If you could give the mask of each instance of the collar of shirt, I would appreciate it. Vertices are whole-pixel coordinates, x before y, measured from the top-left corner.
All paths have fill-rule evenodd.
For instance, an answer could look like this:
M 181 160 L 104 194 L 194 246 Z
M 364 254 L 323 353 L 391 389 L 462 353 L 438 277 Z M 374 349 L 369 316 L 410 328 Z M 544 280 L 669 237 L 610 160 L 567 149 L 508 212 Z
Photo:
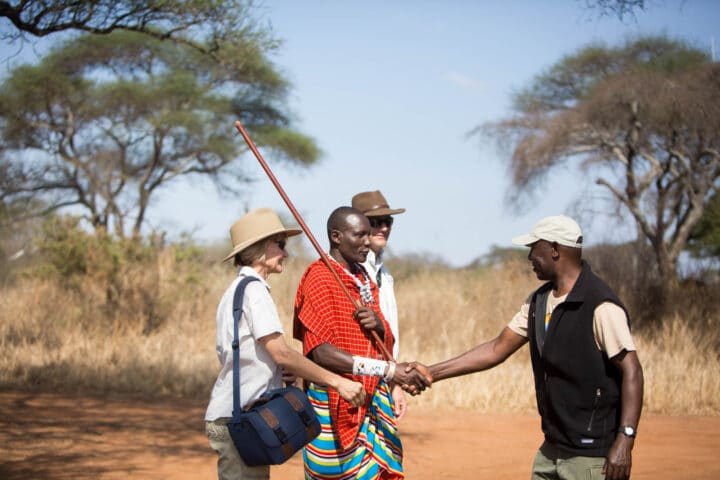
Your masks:
M 258 274 L 259 273 L 249 266 L 242 266 L 238 272 L 238 276 L 242 277 L 246 276 L 250 276 L 258 278 L 262 283 L 269 291 L 271 288 L 269 284 Z
M 363 264 L 366 268 L 372 275 L 374 277 L 376 273 L 382 269 L 383 263 L 383 253 L 382 249 L 379 254 L 376 255 L 372 250 L 369 250 L 366 260 Z

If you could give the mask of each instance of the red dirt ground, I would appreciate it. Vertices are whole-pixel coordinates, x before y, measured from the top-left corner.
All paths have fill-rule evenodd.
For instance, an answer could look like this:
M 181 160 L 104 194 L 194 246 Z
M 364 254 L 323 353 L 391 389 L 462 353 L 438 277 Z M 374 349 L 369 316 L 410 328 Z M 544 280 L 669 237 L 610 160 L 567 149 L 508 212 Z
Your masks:
M 50 394 L 33 394 L 0 392 L 0 478 L 7 480 L 24 479 L 159 479 L 190 480 L 215 478 L 215 456 L 208 446 L 203 431 L 204 403 L 179 400 L 149 401 Z M 411 404 L 410 411 L 400 426 L 405 452 L 406 478 L 414 480 L 457 479 L 486 479 L 503 480 L 528 478 L 532 459 L 541 440 L 538 418 L 534 415 L 511 415 L 437 414 L 427 411 L 413 411 Z M 720 479 L 720 417 L 688 417 L 644 416 L 641 423 L 634 453 L 633 479 Z M 287 463 L 272 469 L 271 478 L 275 480 L 294 480 L 302 478 L 302 461 L 299 454 Z

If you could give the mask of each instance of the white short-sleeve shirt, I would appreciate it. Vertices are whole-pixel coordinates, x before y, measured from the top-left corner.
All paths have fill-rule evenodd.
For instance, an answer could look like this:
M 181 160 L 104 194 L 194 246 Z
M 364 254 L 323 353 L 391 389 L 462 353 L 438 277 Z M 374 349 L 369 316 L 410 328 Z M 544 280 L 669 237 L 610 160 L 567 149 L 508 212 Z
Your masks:
M 629 351 L 636 350 L 630 331 L 625 311 L 619 306 L 611 302 L 603 302 L 595 308 L 593 319 L 593 331 L 596 345 L 599 350 L 605 352 L 610 359 L 624 350 Z M 529 298 L 521 307 L 507 326 L 514 332 L 522 337 L 528 338 Z M 566 300 L 567 295 L 556 297 L 551 293 L 548 297 L 546 311 L 550 314 L 555 308 Z
M 243 307 L 238 329 L 240 361 L 240 394 L 241 408 L 257 400 L 262 393 L 271 388 L 279 388 L 282 384 L 282 370 L 272 359 L 265 347 L 256 340 L 273 333 L 284 333 L 275 305 L 269 293 L 270 286 L 251 268 L 244 265 L 223 295 L 218 306 L 216 318 L 216 352 L 221 365 L 221 369 L 211 393 L 210 400 L 206 411 L 205 420 L 210 421 L 223 417 L 231 417 L 233 406 L 233 356 L 232 345 L 234 334 L 234 321 L 232 312 L 235 289 L 241 279 L 247 276 L 253 276 L 261 280 L 248 283 L 245 291 Z

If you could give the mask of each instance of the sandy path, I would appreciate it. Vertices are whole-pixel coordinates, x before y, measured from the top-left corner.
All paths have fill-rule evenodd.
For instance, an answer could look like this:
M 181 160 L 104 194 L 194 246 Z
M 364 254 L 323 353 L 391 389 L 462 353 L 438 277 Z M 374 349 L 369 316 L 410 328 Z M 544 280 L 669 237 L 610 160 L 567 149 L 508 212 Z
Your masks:
M 202 428 L 204 402 L 106 399 L 47 394 L 0 393 L 0 478 L 7 480 L 24 479 L 161 479 L 190 480 L 215 478 L 215 459 L 207 444 Z M 456 414 L 452 416 L 430 412 L 411 411 L 401 425 L 407 478 L 414 480 L 457 479 L 528 479 L 532 458 L 540 442 L 539 423 L 536 416 Z M 680 417 L 644 416 L 634 454 L 633 479 L 720 479 L 720 417 Z M 297 455 L 286 464 L 272 469 L 272 480 L 294 480 L 302 478 L 301 457 Z

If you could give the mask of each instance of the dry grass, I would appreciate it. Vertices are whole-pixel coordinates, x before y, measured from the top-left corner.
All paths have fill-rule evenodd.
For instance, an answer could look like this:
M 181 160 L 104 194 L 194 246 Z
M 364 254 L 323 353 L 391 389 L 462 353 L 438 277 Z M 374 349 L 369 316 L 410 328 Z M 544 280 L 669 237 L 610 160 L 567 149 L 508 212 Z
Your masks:
M 530 278 L 524 265 L 513 263 L 502 269 L 434 272 L 421 273 L 396 284 L 401 330 L 401 359 L 415 359 L 428 364 L 451 358 L 497 335 L 521 305 L 525 294 L 530 292 L 534 283 Z M 487 372 L 444 381 L 412 402 L 423 406 L 457 408 L 471 408 L 479 412 L 501 411 L 531 411 L 534 407 L 534 390 L 527 349 L 522 349 L 502 366 Z
M 52 278 L 26 278 L 4 288 L 0 294 L 0 388 L 58 391 L 109 392 L 158 396 L 167 395 L 206 398 L 218 369 L 214 351 L 215 304 L 235 273 L 230 266 L 208 263 L 191 283 L 177 281 L 188 276 L 170 255 L 161 255 L 154 264 L 133 271 L 133 282 L 152 282 L 153 294 L 162 299 L 164 321 L 148 333 L 146 322 L 128 313 L 127 319 L 108 322 L 103 316 L 103 309 L 97 307 L 97 285 L 82 281 L 71 288 Z M 498 269 L 418 271 L 396 283 L 401 329 L 401 359 L 432 363 L 454 356 L 498 334 L 537 283 L 523 263 L 511 263 Z M 720 334 L 709 326 L 718 324 L 717 318 L 707 319 L 706 328 L 693 328 L 680 317 L 665 319 L 657 331 L 635 333 L 645 373 L 645 413 L 720 415 Z M 488 372 L 444 381 L 419 397 L 411 399 L 411 406 L 445 409 L 471 409 L 479 413 L 535 411 L 532 375 L 526 347 L 504 364 Z M 292 305 L 296 287 L 307 260 L 288 261 L 285 274 L 271 277 L 272 290 L 290 341 Z

